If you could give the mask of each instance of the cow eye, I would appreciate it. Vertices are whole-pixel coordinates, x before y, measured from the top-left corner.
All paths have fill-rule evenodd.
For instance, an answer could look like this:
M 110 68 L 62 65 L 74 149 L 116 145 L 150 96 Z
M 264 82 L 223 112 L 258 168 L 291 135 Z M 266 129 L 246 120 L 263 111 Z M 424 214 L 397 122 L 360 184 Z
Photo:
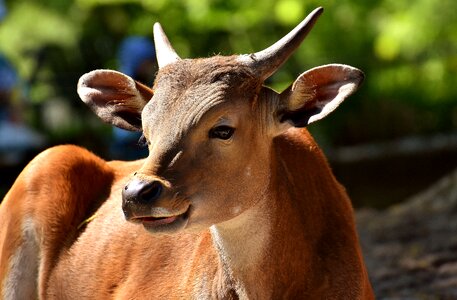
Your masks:
M 209 131 L 209 138 L 217 138 L 223 140 L 227 140 L 231 138 L 235 130 L 236 129 L 229 126 L 223 125 L 221 126 L 217 126 L 213 128 Z

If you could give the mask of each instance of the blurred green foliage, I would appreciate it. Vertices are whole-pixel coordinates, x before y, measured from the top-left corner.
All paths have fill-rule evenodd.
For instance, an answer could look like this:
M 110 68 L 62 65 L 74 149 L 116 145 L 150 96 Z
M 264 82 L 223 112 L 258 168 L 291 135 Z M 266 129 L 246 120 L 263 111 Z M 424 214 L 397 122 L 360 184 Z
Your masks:
M 6 0 L 9 13 L 0 25 L 0 50 L 12 60 L 28 87 L 28 96 L 32 103 L 43 103 L 52 98 L 63 97 L 79 109 L 75 86 L 80 75 L 95 68 L 117 68 L 116 52 L 121 40 L 128 35 L 141 35 L 152 37 L 152 26 L 155 21 L 161 22 L 180 57 L 199 57 L 220 54 L 246 53 L 261 50 L 278 40 L 317 6 L 324 6 L 325 12 L 304 44 L 282 69 L 266 83 L 280 90 L 291 83 L 301 72 L 318 65 L 337 62 L 353 65 L 365 71 L 367 78 L 364 86 L 358 94 L 345 103 L 337 113 L 312 129 L 321 141 L 330 145 L 351 144 L 415 134 L 429 134 L 444 131 L 454 131 L 457 125 L 457 0 L 418 0 L 414 1 L 380 0 L 365 1 L 351 0 L 306 1 L 298 0 L 188 0 L 184 1 L 148 0 Z

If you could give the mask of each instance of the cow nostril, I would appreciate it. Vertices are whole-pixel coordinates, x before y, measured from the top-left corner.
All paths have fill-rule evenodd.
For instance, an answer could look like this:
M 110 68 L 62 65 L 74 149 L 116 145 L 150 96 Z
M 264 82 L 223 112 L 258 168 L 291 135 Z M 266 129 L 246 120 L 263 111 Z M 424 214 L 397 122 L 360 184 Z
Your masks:
M 150 205 L 160 197 L 163 192 L 165 188 L 160 181 L 156 181 L 148 182 L 140 180 L 133 180 L 125 186 L 122 192 L 123 204 L 125 206 L 133 205 L 137 204 Z
M 154 181 L 149 184 L 143 187 L 139 194 L 139 200 L 143 202 L 150 202 L 156 200 L 161 195 L 163 188 L 162 184 L 158 181 Z

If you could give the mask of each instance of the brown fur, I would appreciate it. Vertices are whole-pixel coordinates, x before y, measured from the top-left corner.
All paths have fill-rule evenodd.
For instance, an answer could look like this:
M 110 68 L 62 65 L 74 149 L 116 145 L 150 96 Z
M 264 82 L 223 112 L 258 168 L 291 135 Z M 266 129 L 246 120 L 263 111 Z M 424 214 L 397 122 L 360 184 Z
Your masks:
M 121 215 L 119 193 L 126 179 L 142 162 L 125 163 L 121 162 L 106 163 L 83 149 L 71 145 L 50 149 L 47 154 L 39 156 L 22 173 L 5 199 L 1 209 L 1 279 L 8 275 L 4 263 L 17 246 L 18 228 L 21 218 L 29 210 L 42 232 L 41 264 L 46 264 L 41 273 L 40 295 L 45 299 L 105 299 L 109 298 L 128 299 L 166 299 L 189 298 L 200 284 L 209 298 L 234 299 L 234 284 L 224 270 L 207 230 L 197 234 L 184 233 L 171 236 L 152 236 L 139 226 L 126 222 Z M 278 204 L 273 235 L 276 243 L 269 245 L 268 256 L 258 274 L 254 274 L 259 284 L 258 288 L 270 290 L 271 298 L 310 299 L 372 299 L 372 294 L 357 242 L 351 206 L 343 190 L 333 177 L 320 151 L 305 130 L 291 130 L 275 139 L 275 158 L 273 171 Z M 76 226 L 93 213 L 97 206 L 97 217 L 77 233 Z M 105 196 L 108 188 L 110 196 Z
M 49 149 L 33 160 L 20 175 L 4 200 L 0 212 L 0 293 L 2 297 L 19 298 L 22 286 L 28 298 L 59 299 L 374 299 L 358 243 L 351 204 L 344 190 L 334 178 L 323 155 L 306 129 L 290 128 L 305 126 L 326 116 L 357 88 L 363 79 L 363 72 L 351 67 L 340 65 L 321 66 L 305 72 L 282 95 L 262 86 L 262 77 L 245 65 L 246 58 L 217 56 L 205 59 L 177 60 L 159 70 L 153 91 L 122 73 L 109 70 L 97 70 L 82 76 L 78 85 L 78 94 L 103 120 L 126 129 L 142 131 L 149 145 L 149 157 L 133 162 L 107 162 L 84 149 L 73 146 L 62 146 Z M 161 184 L 160 193 L 135 194 L 150 183 Z M 213 129 L 233 128 L 230 138 L 212 136 Z M 163 226 L 149 226 L 164 220 L 170 221 Z M 26 266 L 29 272 L 21 272 Z

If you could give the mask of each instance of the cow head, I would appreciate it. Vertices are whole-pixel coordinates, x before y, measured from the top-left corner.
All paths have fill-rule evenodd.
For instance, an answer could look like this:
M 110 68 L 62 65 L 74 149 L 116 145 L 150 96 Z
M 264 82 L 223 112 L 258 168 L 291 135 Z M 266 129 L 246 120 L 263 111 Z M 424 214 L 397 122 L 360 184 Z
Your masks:
M 149 155 L 142 166 L 134 175 L 123 191 L 123 208 L 125 216 L 129 221 L 142 223 L 150 232 L 172 232 L 183 228 L 200 229 L 234 218 L 268 196 L 269 190 L 272 139 L 292 126 L 303 127 L 324 117 L 335 109 L 344 99 L 355 91 L 363 79 L 363 72 L 348 66 L 335 64 L 318 67 L 301 74 L 289 88 L 280 94 L 264 86 L 263 82 L 279 68 L 300 44 L 323 10 L 319 7 L 286 36 L 265 50 L 250 55 L 220 56 L 197 59 L 181 59 L 173 49 L 159 24 L 154 26 L 154 34 L 159 70 L 152 90 L 120 72 L 108 70 L 96 70 L 82 76 L 78 84 L 78 94 L 104 121 L 129 130 L 142 131 L 149 147 Z

